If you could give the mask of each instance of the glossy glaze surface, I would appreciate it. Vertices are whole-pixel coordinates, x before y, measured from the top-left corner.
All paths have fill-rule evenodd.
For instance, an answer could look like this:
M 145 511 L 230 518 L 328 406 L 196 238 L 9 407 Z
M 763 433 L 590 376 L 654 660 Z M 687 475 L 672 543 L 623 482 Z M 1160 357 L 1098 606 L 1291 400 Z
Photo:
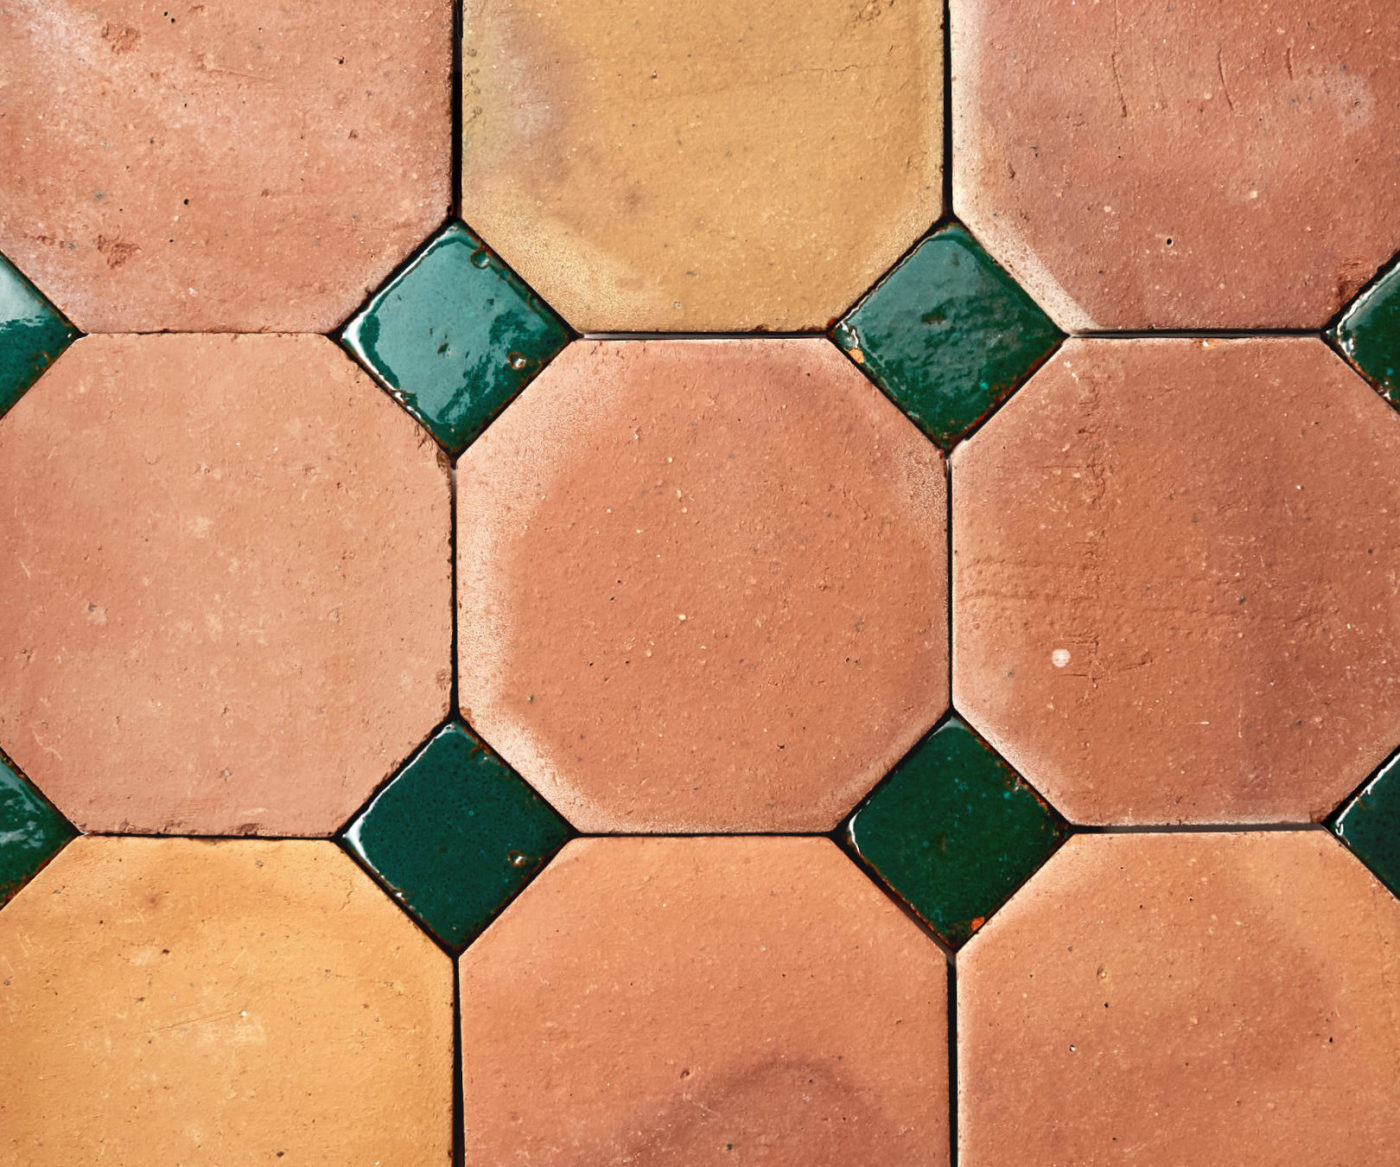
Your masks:
M 925 240 L 876 286 L 834 329 L 834 338 L 926 434 L 946 449 L 991 412 L 1048 357 L 1063 336 L 1054 324 L 962 227 L 951 224 Z
M 6 412 L 77 336 L 77 332 L 13 265 L 0 255 L 0 417 Z
M 445 448 L 455 453 L 471 442 L 503 407 L 569 342 L 568 328 L 484 244 L 460 224 L 453 224 L 433 240 L 408 266 L 377 293 L 347 327 L 342 341 L 432 433 Z
M 1383 765 L 1357 796 L 1340 810 L 1332 824 L 1335 832 L 1383 883 L 1400 897 L 1400 756 L 1395 756 Z
M 914 749 L 846 824 L 848 837 L 862 861 L 944 939 L 955 945 L 965 942 L 1048 857 L 1068 833 L 1063 821 L 1022 779 L 958 718 L 954 716 Z
M 473 939 L 566 841 L 569 829 L 562 818 L 468 729 L 453 724 L 435 735 L 366 807 L 345 832 L 345 844 L 373 870 L 401 903 L 446 945 L 461 946 Z
M 0 906 L 9 899 L 76 834 L 72 827 L 0 754 Z
M 1332 333 L 1332 337 L 1343 353 L 1378 390 L 1395 404 L 1400 405 L 1400 265 L 1392 267 L 1372 286 L 1367 289 L 1350 305 Z

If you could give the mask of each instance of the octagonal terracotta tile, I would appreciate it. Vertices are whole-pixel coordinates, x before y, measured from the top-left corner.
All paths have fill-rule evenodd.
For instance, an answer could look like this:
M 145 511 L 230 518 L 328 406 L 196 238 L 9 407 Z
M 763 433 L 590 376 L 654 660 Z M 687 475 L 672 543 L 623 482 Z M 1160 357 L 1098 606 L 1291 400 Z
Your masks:
M 827 341 L 577 342 L 560 355 L 462 458 L 457 474 L 460 688 L 464 717 L 576 826 L 585 831 L 829 830 L 936 721 L 947 701 L 945 483 L 940 452 Z
M 1400 571 L 1400 416 L 1318 339 L 1072 341 L 954 456 L 954 701 L 960 711 L 1062 812 L 1079 822 L 1294 822 L 1323 819 L 1400 741 L 1400 613 L 1393 583 Z
M 685 1167 L 731 1163 L 876 1164 L 933 1167 L 948 1164 L 947 965 L 941 951 L 826 839 L 585 839 L 571 844 L 460 959 L 466 1162 L 488 1164 L 668 1163 Z
M 0 1023 L 7 1054 L 0 1062 L 0 1159 L 29 1167 L 66 1167 L 76 1163 L 446 1163 L 451 1157 L 453 977 L 450 961 L 333 843 L 86 838 L 75 841 L 0 913 Z
M 450 487 L 432 440 L 329 341 L 319 337 L 147 336 L 80 339 L 0 422 L 0 494 L 5 498 L 0 583 L 0 744 L 64 813 L 83 829 L 183 833 L 330 834 L 448 712 L 451 650 Z
M 1333 1167 L 1389 1162 L 1400 1135 L 1396 1067 L 1400 1062 L 1400 1019 L 1394 985 L 1400 970 L 1400 905 L 1332 837 L 1320 830 L 1247 834 L 1130 834 L 1075 837 L 958 955 L 959 1163 L 964 1167 L 1003 1167 L 1010 1164 L 1121 1164 L 1162 1167 L 1193 1163 L 1272 1167 L 1284 1162 Z
M 416 0 L 388 5 L 329 0 L 295 4 L 161 4 L 132 0 L 17 0 L 0 13 L 0 78 L 0 247 L 83 331 L 330 331 L 446 217 L 451 196 L 452 5 L 446 0 Z
M 942 5 L 934 0 L 788 0 L 764 5 L 728 0 L 698 6 L 658 5 L 642 0 L 466 0 L 464 15 L 462 191 L 464 217 L 521 277 L 580 331 L 711 331 L 821 328 L 847 309 L 941 214 Z
M 1400 29 L 1388 0 L 1274 0 L 1267 4 L 1224 4 L 1211 0 L 1022 3 L 1018 0 L 951 0 L 954 209 L 1064 329 L 1321 328 L 1400 246 L 1400 174 L 1392 146 L 1400 118 Z

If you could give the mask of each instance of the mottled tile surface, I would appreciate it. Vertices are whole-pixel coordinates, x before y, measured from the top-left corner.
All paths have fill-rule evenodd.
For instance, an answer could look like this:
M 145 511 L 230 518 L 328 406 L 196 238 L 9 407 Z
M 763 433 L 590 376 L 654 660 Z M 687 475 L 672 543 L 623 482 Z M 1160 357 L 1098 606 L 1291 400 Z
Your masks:
M 0 16 L 0 250 L 36 281 L 73 321 L 87 332 L 176 330 L 329 331 L 445 218 L 451 194 L 452 8 L 447 0 L 368 5 L 349 0 L 319 0 L 289 5 L 263 3 L 166 5 L 144 0 L 15 0 Z
M 589 839 L 573 842 L 460 959 L 466 1162 L 555 1165 L 793 1163 L 838 1167 L 854 1163 L 941 1167 L 949 1162 L 946 1046 L 946 964 L 938 948 L 825 839 Z
M 448 1164 L 451 1152 L 453 983 L 450 961 L 331 843 L 96 838 L 76 840 L 0 913 L 0 1025 L 7 1053 L 0 1061 L 0 1158 L 27 1167 L 62 1167 L 98 1161 L 117 1165 L 267 1163 Z
M 1276 0 L 1266 5 L 1205 0 L 1023 3 L 1018 0 L 951 0 L 954 209 L 1065 329 L 1321 328 L 1400 246 L 1400 175 L 1392 148 L 1400 114 L 1400 28 L 1389 0 Z
M 1400 972 L 1400 904 L 1326 833 L 1319 830 L 1253 834 L 1102 835 L 1073 838 L 958 956 L 958 1124 L 961 1167 L 1005 1167 L 1027 1164 L 1132 1164 L 1155 1167 L 1200 1163 L 1271 1167 L 1283 1162 L 1338 1167 L 1390 1161 L 1400 1134 L 1396 1066 L 1400 1061 L 1400 1020 L 1393 987 Z
M 464 13 L 462 215 L 524 279 L 581 331 L 675 331 L 822 328 L 851 305 L 939 216 L 941 201 L 942 103 L 942 6 L 932 0 L 789 0 L 763 5 L 727 0 L 696 6 L 610 0 L 467 0 Z
M 558 358 L 466 453 L 457 471 L 460 689 L 463 716 L 581 830 L 829 830 L 937 720 L 947 704 L 945 487 L 941 455 L 832 345 L 813 341 L 576 342 Z
M 1331 334 L 1340 351 L 1373 385 L 1393 403 L 1400 407 L 1400 264 L 1388 269 L 1372 286 L 1365 289 L 1347 309 Z
M 1393 749 L 1400 734 L 1400 616 L 1393 585 L 1400 568 L 1400 416 L 1318 339 L 1261 338 L 1238 340 L 1071 341 L 953 459 L 954 703 L 1018 770 L 1072 820 L 1085 823 L 1319 821 Z
M 0 906 L 17 893 L 74 835 L 73 827 L 0 754 Z
M 448 475 L 430 438 L 328 340 L 316 337 L 149 336 L 83 338 L 0 422 L 0 493 L 6 500 L 0 573 L 0 745 L 72 820 L 85 829 L 199 833 L 330 834 L 446 715 L 450 688 L 451 582 Z

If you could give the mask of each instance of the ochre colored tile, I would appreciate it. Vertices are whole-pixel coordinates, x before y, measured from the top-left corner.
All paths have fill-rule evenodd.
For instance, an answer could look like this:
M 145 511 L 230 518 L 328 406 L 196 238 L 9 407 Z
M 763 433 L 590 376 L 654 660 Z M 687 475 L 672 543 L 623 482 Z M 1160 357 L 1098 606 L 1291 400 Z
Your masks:
M 947 964 L 936 946 L 826 839 L 641 839 L 582 839 L 571 844 L 460 959 L 465 1162 L 483 1164 L 548 1163 L 557 1167 L 662 1163 L 685 1167 L 739 1163 L 940 1167 L 948 1163 Z
M 4 257 L 0 255 L 0 415 L 4 414 L 75 338 L 77 332 L 38 291 Z
M 1066 836 L 1064 821 L 994 752 L 955 715 L 913 750 L 845 824 L 849 843 L 877 877 L 950 944 L 963 944 L 1039 866 Z
M 1394 137 L 1400 121 L 1400 29 L 1391 0 L 1275 0 L 1267 4 L 1145 0 L 1085 1 L 951 0 L 953 209 L 1064 329 L 1322 328 L 1400 246 L 1400 170 L 1394 161 Z
M 959 1128 L 960 1167 L 1006 1167 L 1025 1164 L 1272 1167 L 1285 1163 L 1340 1167 L 1393 1162 L 1400 1133 L 1396 1067 L 1400 1062 L 1400 1019 L 1394 987 L 1400 972 L 1400 905 L 1325 831 L 1100 835 L 1075 837 L 957 956 Z
M 346 830 L 345 843 L 425 926 L 445 943 L 456 947 L 471 941 L 568 839 L 568 825 L 519 777 L 466 728 L 453 724 L 438 732 L 372 800 Z
M 1334 831 L 1383 883 L 1400 897 L 1400 754 L 1389 760 L 1354 798 L 1341 809 L 1332 824 Z
M 459 224 L 453 224 L 432 240 L 405 270 L 394 277 L 347 326 L 342 340 L 348 348 L 451 452 L 462 450 L 571 338 L 566 327 L 483 243 Z
M 0 755 L 0 906 L 12 896 L 76 834 L 70 824 Z
M 1071 341 L 953 456 L 954 703 L 1016 769 L 1074 822 L 1303 822 L 1322 819 L 1393 749 L 1400 732 L 1400 616 L 1393 585 L 1400 569 L 1400 416 L 1318 339 L 1297 338 Z
M 445 217 L 451 196 L 452 5 L 446 0 L 380 5 L 347 0 L 164 6 L 139 0 L 19 0 L 0 14 L 0 122 L 0 248 L 85 331 L 328 331 L 340 323 Z
M 6 1051 L 0 1062 L 0 1160 L 29 1167 L 60 1167 L 99 1162 L 121 1167 L 161 1164 L 448 1164 L 451 1156 L 453 977 L 450 960 L 331 842 L 77 839 L 0 913 L 0 1024 Z
M 1400 407 L 1400 264 L 1392 267 L 1350 305 L 1331 334 L 1341 351 L 1373 385 L 1393 403 Z
M 496 750 L 576 826 L 585 831 L 829 830 L 935 722 L 947 705 L 945 486 L 941 454 L 830 343 L 814 340 L 576 342 L 551 364 L 464 455 L 457 472 L 460 689 L 463 715 Z
M 941 214 L 942 5 L 934 0 L 789 0 L 763 5 L 727 0 L 701 5 L 658 5 L 645 0 L 467 0 L 463 15 L 463 217 L 527 282 L 581 331 L 694 331 L 821 328 L 849 307 Z
M 440 453 L 425 433 L 330 341 L 320 337 L 146 336 L 82 338 L 0 422 L 0 493 L 6 500 L 0 573 L 0 744 L 67 816 L 84 829 L 182 833 L 330 834 L 448 713 L 451 648 L 450 486 Z

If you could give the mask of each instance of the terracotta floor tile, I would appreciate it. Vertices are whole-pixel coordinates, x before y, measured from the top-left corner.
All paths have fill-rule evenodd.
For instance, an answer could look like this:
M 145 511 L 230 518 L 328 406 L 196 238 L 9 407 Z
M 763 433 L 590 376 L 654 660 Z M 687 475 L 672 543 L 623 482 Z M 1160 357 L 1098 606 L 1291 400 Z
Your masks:
M 0 563 L 0 744 L 63 812 L 85 829 L 199 833 L 332 833 L 445 716 L 449 702 L 451 621 L 448 480 L 431 439 L 328 340 L 316 337 L 148 336 L 81 339 L 0 422 L 0 495 L 7 499 L 0 537 L 8 550 Z
M 1388 0 L 1276 0 L 1264 5 L 1211 0 L 1116 0 L 1115 4 L 1057 0 L 1029 6 L 1017 0 L 951 0 L 954 210 L 1065 329 L 1317 328 L 1323 326 L 1400 246 L 1400 170 L 1394 163 L 1393 140 L 1400 117 L 1400 27 Z
M 690 7 L 633 0 L 466 1 L 464 19 L 462 213 L 470 226 L 576 328 L 585 331 L 787 330 L 825 326 L 863 293 L 940 214 L 942 133 L 942 5 L 931 0 L 754 4 L 731 0 Z
M 1236 1167 L 1276 1167 L 1284 1162 L 1329 1167 L 1391 1163 L 1400 1137 L 1400 1020 L 1394 986 L 1400 971 L 1400 904 L 1324 831 L 1246 834 L 1106 835 L 1076 837 L 966 946 L 957 959 L 959 1139 L 961 1167 L 1226 1164 Z
M 568 847 L 460 960 L 466 1162 L 492 1165 L 703 1164 L 896 1164 L 905 1167 L 948 1164 L 946 961 L 935 945 L 825 839 L 582 839 Z
M 829 830 L 933 724 L 947 705 L 945 488 L 941 455 L 832 345 L 813 341 L 577 342 L 558 357 L 465 455 L 457 468 L 460 688 L 463 716 L 576 826 L 585 831 Z
M 0 17 L 0 122 L 0 248 L 85 331 L 224 330 L 327 331 L 341 322 L 445 217 L 451 194 L 452 9 L 447 0 L 382 5 L 333 0 L 294 4 L 163 5 L 135 0 L 13 0 Z
M 954 704 L 1059 810 L 1079 822 L 1239 822 L 1320 820 L 1392 750 L 1400 736 L 1400 616 L 1393 585 L 1400 568 L 1400 417 L 1320 341 L 1298 337 L 1240 340 L 1071 341 L 993 419 L 953 455 Z
M 0 1026 L 7 1054 L 0 1061 L 0 1160 L 29 1167 L 233 1163 L 410 1165 L 451 1162 L 453 976 L 449 959 L 330 843 L 86 838 L 75 841 L 0 913 Z

